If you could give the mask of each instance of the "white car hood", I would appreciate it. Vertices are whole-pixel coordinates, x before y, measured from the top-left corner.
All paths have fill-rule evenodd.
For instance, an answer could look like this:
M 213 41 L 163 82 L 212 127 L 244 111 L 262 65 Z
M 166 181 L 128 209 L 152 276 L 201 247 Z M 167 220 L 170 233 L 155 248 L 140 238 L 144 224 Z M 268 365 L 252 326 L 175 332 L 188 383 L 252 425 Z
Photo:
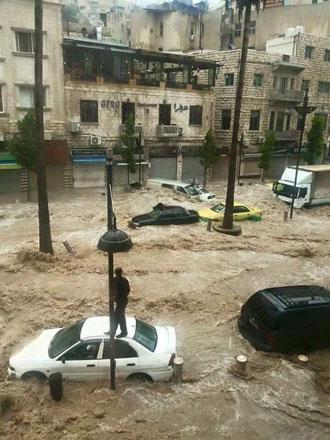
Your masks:
M 45 330 L 38 334 L 35 338 L 25 345 L 10 358 L 10 363 L 13 367 L 22 363 L 35 363 L 49 360 L 48 351 L 49 344 L 53 337 L 60 329 L 60 328 Z

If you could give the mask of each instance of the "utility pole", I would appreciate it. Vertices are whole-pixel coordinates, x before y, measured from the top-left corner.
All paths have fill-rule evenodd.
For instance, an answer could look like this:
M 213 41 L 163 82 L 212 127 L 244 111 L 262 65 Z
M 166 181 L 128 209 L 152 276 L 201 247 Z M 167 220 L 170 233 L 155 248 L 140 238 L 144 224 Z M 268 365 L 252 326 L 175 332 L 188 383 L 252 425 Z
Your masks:
M 297 157 L 295 175 L 293 191 L 292 192 L 292 198 L 290 212 L 290 219 L 292 219 L 293 213 L 294 203 L 296 196 L 296 188 L 299 166 L 301 150 L 302 145 L 306 119 L 307 114 L 312 113 L 317 107 L 308 106 L 308 94 L 309 90 L 305 88 L 305 94 L 302 106 L 294 107 L 298 114 L 302 116 L 302 121 L 300 135 Z
M 242 159 L 242 155 L 244 147 L 244 133 L 242 130 L 241 136 L 239 152 L 239 159 L 237 175 L 237 183 L 239 186 L 240 182 L 241 164 Z

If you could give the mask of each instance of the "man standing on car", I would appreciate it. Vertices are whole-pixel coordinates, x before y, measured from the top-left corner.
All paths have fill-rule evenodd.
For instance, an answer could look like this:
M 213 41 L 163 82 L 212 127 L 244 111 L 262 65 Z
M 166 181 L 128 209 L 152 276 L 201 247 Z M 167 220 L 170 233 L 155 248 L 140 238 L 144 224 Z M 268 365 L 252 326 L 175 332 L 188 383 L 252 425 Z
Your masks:
M 115 315 L 115 324 L 114 331 L 115 333 L 119 324 L 121 332 L 117 337 L 118 338 L 127 336 L 127 330 L 125 314 L 125 309 L 128 303 L 128 297 L 130 290 L 130 286 L 128 280 L 122 275 L 123 271 L 121 267 L 117 267 L 115 270 L 114 284 L 115 296 L 115 301 L 116 305 L 114 313 Z

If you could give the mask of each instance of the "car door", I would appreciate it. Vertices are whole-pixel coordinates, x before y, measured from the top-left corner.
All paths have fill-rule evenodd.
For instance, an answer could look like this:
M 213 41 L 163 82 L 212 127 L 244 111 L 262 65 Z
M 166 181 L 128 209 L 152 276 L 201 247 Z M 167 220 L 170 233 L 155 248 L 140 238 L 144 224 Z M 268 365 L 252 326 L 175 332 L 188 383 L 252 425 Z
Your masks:
M 238 220 L 237 221 L 246 219 L 249 217 L 250 213 L 250 212 L 249 208 L 244 205 L 238 205 L 233 207 L 233 216 L 234 220 Z
M 58 365 L 57 371 L 62 373 L 63 377 L 77 380 L 98 379 L 99 371 L 98 355 L 100 347 L 101 339 L 97 339 L 95 340 L 83 341 L 68 350 L 57 359 Z
M 115 348 L 116 370 L 116 376 L 118 377 L 125 378 L 139 370 L 139 359 L 138 355 L 136 351 L 127 341 L 120 339 L 115 339 Z M 103 346 L 102 357 L 99 361 L 100 378 L 105 379 L 109 378 L 110 368 L 110 343 L 109 339 L 103 339 Z

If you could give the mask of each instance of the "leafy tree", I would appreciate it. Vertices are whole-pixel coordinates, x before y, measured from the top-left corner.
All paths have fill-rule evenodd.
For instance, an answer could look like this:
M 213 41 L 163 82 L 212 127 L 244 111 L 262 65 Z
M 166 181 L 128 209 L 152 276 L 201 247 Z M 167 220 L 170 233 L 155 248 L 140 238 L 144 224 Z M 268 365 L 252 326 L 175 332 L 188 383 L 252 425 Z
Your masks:
M 266 136 L 265 141 L 260 147 L 260 151 L 261 155 L 260 159 L 258 163 L 258 167 L 262 170 L 262 181 L 264 177 L 264 173 L 268 170 L 269 170 L 271 164 L 271 160 L 276 140 L 276 138 L 274 132 L 270 131 L 271 132 L 268 132 Z
M 309 165 L 313 165 L 322 154 L 324 151 L 324 141 L 323 132 L 325 128 L 325 123 L 324 119 L 320 116 L 314 115 L 312 122 L 312 126 L 310 130 L 307 135 L 307 150 L 304 156 L 304 159 Z
M 13 139 L 9 143 L 9 149 L 10 153 L 14 156 L 19 164 L 30 171 L 36 171 L 36 121 L 34 111 L 30 110 L 21 121 L 18 121 L 18 132 L 14 135 Z
M 135 174 L 136 169 L 136 165 L 134 155 L 134 151 L 136 142 L 135 133 L 135 123 L 134 118 L 132 114 L 130 114 L 125 123 L 125 131 L 121 138 L 121 154 L 123 158 L 127 164 L 127 182 L 129 185 L 129 176 L 130 172 Z
M 237 88 L 235 106 L 233 124 L 233 128 L 231 146 L 229 157 L 228 178 L 226 200 L 226 205 L 223 223 L 223 229 L 231 230 L 233 227 L 233 210 L 236 172 L 237 154 L 237 148 L 239 135 L 240 117 L 243 94 L 247 57 L 248 52 L 249 32 L 251 13 L 251 8 L 253 5 L 258 13 L 263 0 L 236 0 L 236 6 L 237 7 L 240 20 L 244 10 L 244 16 L 243 37 L 241 55 L 240 65 Z
M 79 9 L 77 5 L 70 3 L 63 8 L 62 13 L 62 17 L 63 21 L 78 22 L 79 22 L 80 14 L 81 14 Z
M 213 164 L 217 161 L 219 157 L 219 153 L 217 149 L 212 130 L 208 130 L 205 137 L 203 144 L 200 148 L 199 153 L 201 159 L 200 162 L 204 169 L 204 186 L 206 186 L 206 176 L 207 172 Z

